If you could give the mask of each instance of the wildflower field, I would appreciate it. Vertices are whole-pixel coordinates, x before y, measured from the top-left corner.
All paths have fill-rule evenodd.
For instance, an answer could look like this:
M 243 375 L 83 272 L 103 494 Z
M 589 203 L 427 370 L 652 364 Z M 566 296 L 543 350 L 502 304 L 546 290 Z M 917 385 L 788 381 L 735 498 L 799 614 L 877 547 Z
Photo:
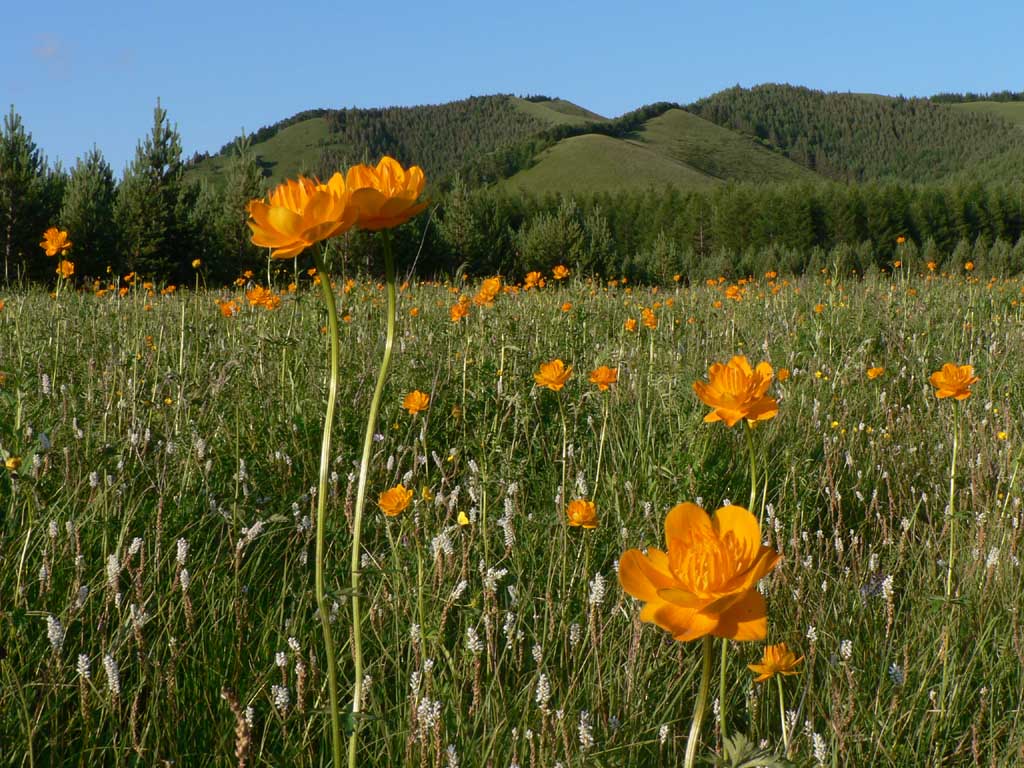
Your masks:
M 680 766 L 691 742 L 699 759 L 724 765 L 1005 766 L 1024 762 L 1020 457 L 1024 323 L 1022 282 L 896 270 L 863 278 L 823 275 L 656 288 L 546 274 L 516 286 L 493 280 L 400 285 L 394 350 L 372 439 L 358 566 L 363 657 L 358 714 L 353 716 L 351 549 L 362 437 L 384 341 L 385 285 L 334 275 L 340 327 L 338 401 L 326 487 L 324 586 L 335 648 L 343 734 L 358 728 L 357 764 L 371 766 Z M 297 286 L 266 294 L 147 289 L 135 281 L 123 292 L 12 290 L 0 296 L 0 437 L 6 469 L 0 472 L 0 765 L 327 765 L 332 755 L 327 675 L 314 569 L 328 318 L 313 279 L 303 272 Z M 683 587 L 741 562 L 760 571 L 734 590 L 745 604 L 765 598 L 766 633 L 723 630 L 729 607 L 701 634 L 699 618 L 715 608 Z M 747 358 L 752 402 L 775 403 L 735 417 L 702 401 L 736 355 Z M 972 366 L 976 382 L 932 376 L 948 363 Z M 695 739 L 688 738 L 702 686 L 708 702 Z M 684 586 L 644 588 L 666 572 Z

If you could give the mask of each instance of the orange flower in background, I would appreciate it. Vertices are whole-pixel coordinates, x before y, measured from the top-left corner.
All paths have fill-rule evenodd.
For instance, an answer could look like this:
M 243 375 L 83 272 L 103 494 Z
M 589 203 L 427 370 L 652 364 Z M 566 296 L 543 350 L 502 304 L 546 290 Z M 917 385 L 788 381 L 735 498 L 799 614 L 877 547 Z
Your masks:
M 9 456 L 4 461 L 5 469 L 10 472 L 16 472 L 19 470 L 23 463 L 21 458 L 16 456 Z
M 191 263 L 192 268 L 196 270 L 197 270 L 202 266 L 202 262 L 201 259 L 195 258 Z
M 777 674 L 786 675 L 797 675 L 796 665 L 800 663 L 804 657 L 796 658 L 794 653 L 788 650 L 785 642 L 774 645 L 770 645 L 765 648 L 760 664 L 747 664 L 749 669 L 758 675 L 753 682 L 763 682 L 773 677 Z
M 817 314 L 821 314 L 825 309 L 825 305 L 821 303 L 819 303 L 814 306 L 814 312 Z
M 524 290 L 528 290 L 532 288 L 538 287 L 542 279 L 542 274 L 538 271 L 531 271 L 526 274 L 523 285 Z
M 451 322 L 457 323 L 468 316 L 470 310 L 469 305 L 469 301 L 465 296 L 461 296 L 459 301 L 450 308 L 449 313 Z
M 563 312 L 567 312 L 571 311 L 572 307 L 573 306 L 571 302 L 566 302 L 561 305 L 561 311 Z
M 785 368 L 780 368 L 776 373 L 776 377 L 779 382 L 783 382 L 789 379 L 791 375 L 790 369 Z
M 217 302 L 221 315 L 229 318 L 239 313 L 239 305 L 233 300 L 228 300 L 218 299 Z
M 570 270 L 565 266 L 560 264 L 553 268 L 552 275 L 555 280 L 562 280 L 566 278 L 570 275 Z
M 413 390 L 406 395 L 402 403 L 402 408 L 408 411 L 410 415 L 415 415 L 421 411 L 425 410 L 429 407 L 430 399 L 429 395 L 418 390 Z
M 906 237 L 902 235 L 901 235 L 896 238 L 896 241 L 897 245 L 903 245 L 906 241 Z
M 873 380 L 879 377 L 883 374 L 885 369 L 882 367 L 869 367 L 866 372 L 867 377 L 869 380 Z
M 711 518 L 700 506 L 683 502 L 670 509 L 665 521 L 666 552 L 651 546 L 646 555 L 636 549 L 627 550 L 620 559 L 619 581 L 627 593 L 645 602 L 639 618 L 669 631 L 677 641 L 690 641 L 709 635 L 736 640 L 762 640 L 767 634 L 766 602 L 756 588 L 757 582 L 773 569 L 781 557 L 776 551 L 761 545 L 760 525 L 752 512 L 734 505 L 721 508 Z
M 765 394 L 773 379 L 773 369 L 768 362 L 760 362 L 755 369 L 751 368 L 745 356 L 735 356 L 726 364 L 715 363 L 709 367 L 709 382 L 698 381 L 693 383 L 693 388 L 700 399 L 714 410 L 703 418 L 705 422 L 724 421 L 729 428 L 742 419 L 746 419 L 751 427 L 758 421 L 771 419 L 778 414 L 777 400 Z
M 569 502 L 566 509 L 566 513 L 568 520 L 568 525 L 572 527 L 582 527 L 585 529 L 593 529 L 599 526 L 594 502 L 582 499 L 576 499 Z
M 549 362 L 541 364 L 538 372 L 534 374 L 535 381 L 537 386 L 545 387 L 553 391 L 560 391 L 570 377 L 572 372 L 572 366 L 565 366 L 561 359 L 556 359 Z
M 607 391 L 611 385 L 617 383 L 618 369 L 602 365 L 589 373 L 589 382 L 596 385 L 600 391 Z
M 357 211 L 356 225 L 361 229 L 375 231 L 397 227 L 422 211 L 427 207 L 427 202 L 416 203 L 425 186 L 425 178 L 422 170 L 418 165 L 405 169 L 393 158 L 384 155 L 375 167 L 360 164 L 349 168 L 345 180 L 351 195 L 351 203 Z
M 980 380 L 978 376 L 974 375 L 973 366 L 969 365 L 957 365 L 953 363 L 946 363 L 940 370 L 931 374 L 929 381 L 936 390 L 935 394 L 938 399 L 951 398 L 958 400 L 966 400 L 971 394 L 970 387 Z
M 726 289 L 724 294 L 726 298 L 736 301 L 742 301 L 743 297 L 743 290 L 737 285 L 729 285 Z
M 932 261 L 928 261 L 927 266 L 928 270 L 932 272 L 936 271 L 937 267 L 937 266 L 936 262 Z
M 473 302 L 479 306 L 492 306 L 496 297 L 501 289 L 501 276 L 495 276 L 484 280 L 481 285 L 480 289 L 474 297 Z
M 637 320 L 634 318 L 627 318 L 624 324 L 625 330 L 628 332 L 635 332 L 637 328 Z
M 43 233 L 43 239 L 40 243 L 40 247 L 44 248 L 46 255 L 51 257 L 64 254 L 69 250 L 72 245 L 67 231 L 59 230 L 55 227 L 50 227 Z
M 62 279 L 69 279 L 74 273 L 75 268 L 73 262 L 66 260 L 60 260 L 55 271 Z
M 252 241 L 255 245 L 272 249 L 271 258 L 281 259 L 293 257 L 315 243 L 342 233 L 353 226 L 358 210 L 349 204 L 350 196 L 345 180 L 340 173 L 335 173 L 326 184 L 303 176 L 285 181 L 269 193 L 267 200 L 253 200 L 247 205 L 250 219 L 247 223 L 252 231 Z
M 654 311 L 649 308 L 643 308 L 641 312 L 643 324 L 648 328 L 653 330 L 657 328 L 658 321 Z
M 405 489 L 403 485 L 399 484 L 381 493 L 378 498 L 378 505 L 385 515 L 392 517 L 397 516 L 408 507 L 414 492 L 410 489 Z
M 969 272 L 974 270 L 975 265 L 974 265 L 973 261 L 969 261 L 964 264 L 964 269 Z
M 252 306 L 261 306 L 268 310 L 273 310 L 279 308 L 281 301 L 280 296 L 261 286 L 256 286 L 245 293 L 251 307 Z

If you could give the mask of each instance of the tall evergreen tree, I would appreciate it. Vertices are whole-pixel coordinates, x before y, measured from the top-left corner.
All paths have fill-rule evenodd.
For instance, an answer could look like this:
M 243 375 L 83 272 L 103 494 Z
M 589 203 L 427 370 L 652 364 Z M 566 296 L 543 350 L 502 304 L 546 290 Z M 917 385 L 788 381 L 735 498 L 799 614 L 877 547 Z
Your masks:
M 3 279 L 7 284 L 19 274 L 24 274 L 36 255 L 39 239 L 53 213 L 50 209 L 52 204 L 46 188 L 46 161 L 12 105 L 3 122 L 3 129 L 0 133 L 0 251 L 3 257 Z
M 193 256 L 189 222 L 181 200 L 184 188 L 181 139 L 176 127 L 172 127 L 158 99 L 155 109 L 151 133 L 137 145 L 135 157 L 127 170 L 119 188 L 115 209 L 115 217 L 119 228 L 128 268 L 146 276 L 176 278 L 188 275 Z
M 78 159 L 70 174 L 59 217 L 60 225 L 67 230 L 74 245 L 74 257 L 77 273 L 85 275 L 99 276 L 103 274 L 107 265 L 114 265 L 119 271 L 122 265 L 117 262 L 114 216 L 115 186 L 112 170 L 99 149 L 95 147 L 84 156 Z
M 266 186 L 262 171 L 252 147 L 250 138 L 244 134 L 235 142 L 234 153 L 225 168 L 225 182 L 216 221 L 216 228 L 224 250 L 225 257 L 212 266 L 221 278 L 237 276 L 242 270 L 262 264 L 265 260 L 264 252 L 252 244 L 250 230 L 246 223 L 248 219 L 247 205 L 251 200 L 264 196 Z

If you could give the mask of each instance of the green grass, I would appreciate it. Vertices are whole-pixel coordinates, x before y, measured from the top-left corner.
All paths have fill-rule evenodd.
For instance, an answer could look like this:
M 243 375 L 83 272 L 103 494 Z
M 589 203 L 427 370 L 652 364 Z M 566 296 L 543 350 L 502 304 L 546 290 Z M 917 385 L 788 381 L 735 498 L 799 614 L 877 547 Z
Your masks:
M 618 587 L 614 566 L 626 548 L 663 546 L 663 515 L 678 501 L 746 503 L 750 479 L 741 428 L 701 423 L 707 411 L 690 388 L 711 363 L 742 353 L 793 372 L 771 388 L 780 413 L 754 430 L 767 488 L 765 539 L 785 557 L 762 583 L 769 610 L 768 642 L 784 641 L 804 657 L 798 676 L 785 678 L 786 706 L 794 709 L 793 760 L 814 767 L 814 733 L 834 766 L 1014 765 L 1024 750 L 1024 632 L 1020 624 L 1021 474 L 1024 331 L 1020 283 L 876 276 L 746 286 L 742 302 L 723 299 L 725 287 L 613 288 L 578 280 L 500 297 L 458 326 L 447 318 L 457 287 L 413 283 L 400 294 L 398 340 L 372 461 L 371 497 L 400 481 L 417 491 L 413 506 L 392 520 L 371 509 L 363 537 L 364 645 L 370 679 L 361 738 L 361 766 L 446 765 L 449 744 L 463 766 L 648 766 L 681 764 L 697 684 L 700 643 L 680 644 L 638 618 L 639 604 Z M 274 313 L 245 307 L 237 317 L 221 317 L 213 291 L 149 297 L 136 289 L 123 299 L 8 289 L 0 315 L 0 445 L 24 461 L 16 477 L 0 468 L 0 766 L 236 765 L 236 718 L 220 694 L 226 686 L 251 713 L 247 765 L 320 766 L 329 752 L 323 656 L 313 594 L 311 516 L 326 387 L 322 307 L 306 280 Z M 330 496 L 327 566 L 343 692 L 350 690 L 348 574 L 353 469 L 381 346 L 383 291 L 369 280 L 340 291 L 343 377 Z M 746 641 L 729 646 L 727 729 L 780 750 L 777 692 L 750 681 L 763 644 Z M 951 529 L 946 510 L 952 414 L 962 414 L 953 601 L 943 596 Z M 970 400 L 937 401 L 927 377 L 945 361 L 972 362 L 981 377 Z M 594 496 L 601 524 L 593 531 L 567 528 L 557 497 Z M 559 356 L 575 371 L 558 394 L 534 386 L 538 365 Z M 606 396 L 587 383 L 587 372 L 601 363 L 619 367 L 619 381 Z M 430 409 L 412 419 L 399 405 L 413 387 L 431 393 Z M 657 304 L 658 327 L 627 333 L 624 321 Z M 719 731 L 710 713 L 701 739 L 703 756 L 719 751 Z M 951 672 L 945 713 L 937 700 L 945 651 Z M 58 619 L 66 635 L 58 650 L 48 641 L 47 616 Z M 593 488 L 604 413 L 608 413 L 600 486 Z M 112 693 L 103 657 L 119 665 L 120 693 Z M 545 707 L 536 698 L 542 674 L 551 688 Z M 274 685 L 288 690 L 288 707 L 275 706 Z M 80 653 L 89 661 L 88 679 L 75 670 Z M 866 380 L 869 365 L 885 366 L 882 378 Z
M 973 102 L 958 103 L 947 105 L 952 109 L 996 116 L 1000 117 L 1014 124 L 1024 130 L 1024 102 L 1003 102 L 977 101 Z
M 534 194 L 611 192 L 624 189 L 642 189 L 672 185 L 687 190 L 703 190 L 728 180 L 761 182 L 819 180 L 817 175 L 746 137 L 679 109 L 672 109 L 649 121 L 631 136 L 622 139 L 596 134 L 588 134 L 563 140 L 540 155 L 535 165 L 502 182 L 505 188 Z
M 541 102 L 533 102 L 518 98 L 511 99 L 516 107 L 537 119 L 554 124 L 582 125 L 593 122 L 607 122 L 606 118 L 572 103 L 561 99 L 553 99 Z

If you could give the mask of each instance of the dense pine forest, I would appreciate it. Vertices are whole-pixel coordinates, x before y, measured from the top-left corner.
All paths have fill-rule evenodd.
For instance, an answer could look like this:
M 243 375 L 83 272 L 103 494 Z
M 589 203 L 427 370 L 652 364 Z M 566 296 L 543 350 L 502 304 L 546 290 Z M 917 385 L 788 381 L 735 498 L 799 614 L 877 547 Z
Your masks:
M 69 230 L 77 281 L 134 271 L 147 278 L 177 283 L 225 284 L 246 269 L 266 269 L 266 255 L 250 244 L 244 205 L 281 179 L 301 172 L 326 177 L 336 169 L 388 154 L 424 168 L 429 181 L 432 214 L 400 231 L 421 275 L 452 274 L 460 270 L 518 277 L 528 271 L 567 262 L 583 273 L 653 281 L 692 280 L 776 270 L 795 273 L 824 269 L 862 272 L 900 265 L 959 269 L 967 261 L 992 274 L 1024 271 L 1024 129 L 1013 121 L 1022 94 L 942 94 L 930 100 L 819 92 L 791 85 L 731 88 L 686 107 L 661 101 L 610 120 L 565 101 L 543 97 L 486 96 L 430 107 L 308 110 L 229 142 L 216 154 L 183 158 L 181 135 L 158 102 L 150 133 L 139 141 L 132 163 L 119 180 L 97 148 L 86 151 L 70 169 L 49 162 L 12 106 L 0 132 L 0 245 L 5 280 L 52 281 L 52 263 L 40 257 L 39 236 L 51 224 Z M 565 143 L 589 136 L 602 137 L 597 148 L 635 152 L 678 173 L 680 184 L 621 177 L 622 184 L 569 193 L 514 183 Z M 373 269 L 365 238 L 357 233 L 333 243 L 331 257 L 353 270 Z M 703 131 L 700 145 L 670 130 Z M 563 168 L 566 178 L 584 177 L 582 166 Z M 695 117 L 664 123 L 682 108 Z M 758 162 L 759 173 L 743 173 L 744 164 Z

